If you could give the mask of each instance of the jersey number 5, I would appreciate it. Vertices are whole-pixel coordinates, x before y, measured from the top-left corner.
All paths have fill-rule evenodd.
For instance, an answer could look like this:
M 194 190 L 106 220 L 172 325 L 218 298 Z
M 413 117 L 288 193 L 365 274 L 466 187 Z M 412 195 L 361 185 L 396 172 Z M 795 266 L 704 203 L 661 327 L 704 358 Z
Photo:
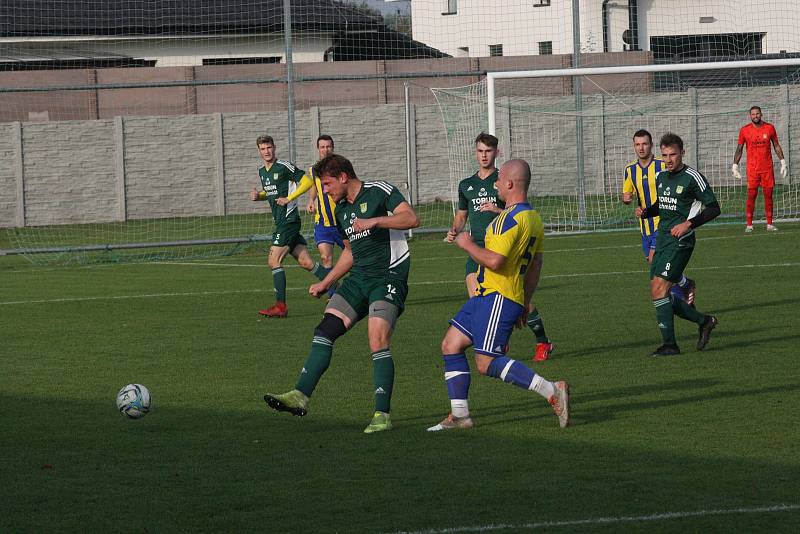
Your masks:
M 524 275 L 526 272 L 532 258 L 531 250 L 536 242 L 536 236 L 531 236 L 527 246 L 525 252 L 522 257 L 523 261 L 520 267 L 519 275 Z

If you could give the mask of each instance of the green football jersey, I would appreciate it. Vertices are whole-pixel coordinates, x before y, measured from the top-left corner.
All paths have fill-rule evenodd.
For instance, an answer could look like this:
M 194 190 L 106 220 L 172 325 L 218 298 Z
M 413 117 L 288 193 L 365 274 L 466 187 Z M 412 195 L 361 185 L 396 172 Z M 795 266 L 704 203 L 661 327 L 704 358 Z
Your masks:
M 477 173 L 460 181 L 458 189 L 458 210 L 468 210 L 468 220 L 471 234 L 476 241 L 484 241 L 487 227 L 497 215 L 497 213 L 479 211 L 483 203 L 492 202 L 502 209 L 506 207 L 498 197 L 494 185 L 498 177 L 498 171 L 496 170 L 484 179 L 480 178 Z
M 363 182 L 360 192 L 351 204 L 345 199 L 338 202 L 335 212 L 337 226 L 340 232 L 350 243 L 354 261 L 351 273 L 367 276 L 384 276 L 388 274 L 407 275 L 410 264 L 410 255 L 404 231 L 379 228 L 374 228 L 356 233 L 352 227 L 356 218 L 366 219 L 388 215 L 406 200 L 396 187 L 384 181 Z
M 704 206 L 717 201 L 715 196 L 706 178 L 698 171 L 685 165 L 680 171 L 674 173 L 666 170 L 659 173 L 656 179 L 660 221 L 658 227 L 657 248 L 667 243 L 679 241 L 685 244 L 693 245 L 695 240 L 693 228 L 679 239 L 672 236 L 670 232 L 673 227 L 684 222 L 700 213 Z
M 274 221 L 277 226 L 294 223 L 299 223 L 300 219 L 296 200 L 291 201 L 285 206 L 280 206 L 275 202 L 277 198 L 285 198 L 297 188 L 297 184 L 304 175 L 303 170 L 296 167 L 288 161 L 276 160 L 268 170 L 265 165 L 259 168 L 259 175 L 262 187 L 271 208 Z

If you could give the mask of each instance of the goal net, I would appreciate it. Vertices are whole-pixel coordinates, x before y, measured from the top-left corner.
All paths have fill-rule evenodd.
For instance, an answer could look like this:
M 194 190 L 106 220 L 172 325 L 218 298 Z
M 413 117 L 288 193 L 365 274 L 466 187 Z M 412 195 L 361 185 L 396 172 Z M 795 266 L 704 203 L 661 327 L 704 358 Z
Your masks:
M 749 122 L 749 108 L 754 105 L 762 107 L 764 121 L 774 124 L 790 171 L 787 177 L 780 177 L 778 159 L 775 155 L 774 212 L 776 219 L 796 218 L 800 211 L 799 194 L 800 154 L 795 146 L 800 130 L 800 59 L 786 59 L 764 64 L 754 63 L 731 68 L 727 62 L 682 66 L 696 70 L 672 70 L 668 67 L 610 67 L 562 70 L 555 77 L 552 70 L 490 73 L 488 79 L 471 86 L 434 90 L 447 128 L 452 184 L 475 171 L 473 140 L 476 132 L 489 131 L 500 139 L 500 159 L 523 158 L 532 165 L 531 199 L 552 231 L 575 231 L 635 227 L 630 207 L 620 203 L 625 167 L 636 160 L 631 136 L 641 128 L 651 132 L 657 157 L 659 137 L 668 132 L 679 134 L 685 143 L 685 162 L 706 175 L 722 205 L 722 220 L 741 222 L 745 218 L 746 180 L 734 179 L 730 170 L 737 147 L 739 129 Z M 552 94 L 564 87 L 574 88 L 580 83 L 580 94 Z M 763 217 L 763 204 L 757 204 L 756 218 Z M 740 166 L 746 170 L 746 150 Z M 736 84 L 722 83 L 734 79 L 742 80 Z

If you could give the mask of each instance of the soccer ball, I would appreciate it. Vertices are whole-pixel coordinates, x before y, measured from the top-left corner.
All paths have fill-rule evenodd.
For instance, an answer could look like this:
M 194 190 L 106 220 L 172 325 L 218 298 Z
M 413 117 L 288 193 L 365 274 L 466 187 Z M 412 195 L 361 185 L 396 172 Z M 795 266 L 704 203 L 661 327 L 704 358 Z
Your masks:
M 138 384 L 128 384 L 121 389 L 117 394 L 116 403 L 118 410 L 129 418 L 134 419 L 138 419 L 143 417 L 151 410 L 151 396 L 149 391 L 144 385 Z

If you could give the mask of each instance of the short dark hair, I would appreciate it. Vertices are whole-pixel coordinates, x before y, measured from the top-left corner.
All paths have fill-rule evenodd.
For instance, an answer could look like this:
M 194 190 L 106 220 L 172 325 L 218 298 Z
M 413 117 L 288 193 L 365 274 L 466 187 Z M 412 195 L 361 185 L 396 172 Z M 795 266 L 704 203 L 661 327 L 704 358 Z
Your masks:
M 326 134 L 322 134 L 317 138 L 316 145 L 318 148 L 320 140 L 326 140 L 331 142 L 332 147 L 334 146 L 334 142 L 332 137 L 331 136 Z
M 483 132 L 482 132 L 475 138 L 475 145 L 482 143 L 487 146 L 491 148 L 497 148 L 498 144 L 498 138 L 493 135 Z
M 647 137 L 652 145 L 652 136 L 649 131 L 648 131 L 644 129 L 639 129 L 633 134 L 633 138 L 635 141 L 635 138 L 640 137 Z
M 355 173 L 351 162 L 346 158 L 340 155 L 334 154 L 329 154 L 314 165 L 313 170 L 314 175 L 321 178 L 324 176 L 338 176 L 343 173 L 347 175 L 349 179 L 356 179 L 357 177 Z
M 760 112 L 762 112 L 762 110 L 759 106 L 755 105 L 751 107 L 749 111 L 751 112 L 756 109 Z
M 256 140 L 256 145 L 259 146 L 263 144 L 270 144 L 274 146 L 275 146 L 274 140 L 272 136 L 268 135 L 261 135 L 263 136 L 259 136 Z
M 661 137 L 660 144 L 661 147 L 668 146 L 676 146 L 682 152 L 684 148 L 684 143 L 681 137 L 675 134 L 670 132 L 665 134 Z

